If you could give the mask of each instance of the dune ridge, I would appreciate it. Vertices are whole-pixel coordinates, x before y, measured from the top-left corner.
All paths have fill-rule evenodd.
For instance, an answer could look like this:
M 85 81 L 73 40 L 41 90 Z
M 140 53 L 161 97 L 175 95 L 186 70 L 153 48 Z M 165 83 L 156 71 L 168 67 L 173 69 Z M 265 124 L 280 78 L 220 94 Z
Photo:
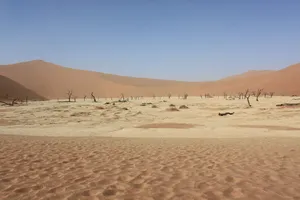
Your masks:
M 221 95 L 225 92 L 229 94 L 235 94 L 238 92 L 244 92 L 246 89 L 255 90 L 262 88 L 267 92 L 274 92 L 278 95 L 300 95 L 300 89 L 298 86 L 300 83 L 300 63 L 293 65 L 277 71 L 264 70 L 260 71 L 250 71 L 240 75 L 233 76 L 216 81 L 202 82 L 194 82 L 174 81 L 145 78 L 141 78 L 129 77 L 98 72 L 94 72 L 69 68 L 39 60 L 25 62 L 7 65 L 0 65 L 0 75 L 5 76 L 17 82 L 27 88 L 48 99 L 65 98 L 68 90 L 73 90 L 74 95 L 81 99 L 85 95 L 90 96 L 91 91 L 98 97 L 119 97 L 122 92 L 126 97 L 135 96 L 167 96 L 170 92 L 173 96 L 182 95 L 185 93 L 195 96 L 204 95 L 206 92 L 214 95 Z

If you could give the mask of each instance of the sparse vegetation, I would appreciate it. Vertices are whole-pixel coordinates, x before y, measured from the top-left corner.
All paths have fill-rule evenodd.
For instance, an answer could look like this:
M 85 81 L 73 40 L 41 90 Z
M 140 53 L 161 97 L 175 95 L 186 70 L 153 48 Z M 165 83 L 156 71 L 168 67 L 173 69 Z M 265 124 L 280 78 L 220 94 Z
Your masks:
M 188 109 L 189 107 L 185 105 L 182 105 L 178 108 L 181 109 Z
M 170 107 L 165 110 L 167 111 L 171 111 L 171 112 L 175 111 L 179 111 L 180 110 L 175 107 Z

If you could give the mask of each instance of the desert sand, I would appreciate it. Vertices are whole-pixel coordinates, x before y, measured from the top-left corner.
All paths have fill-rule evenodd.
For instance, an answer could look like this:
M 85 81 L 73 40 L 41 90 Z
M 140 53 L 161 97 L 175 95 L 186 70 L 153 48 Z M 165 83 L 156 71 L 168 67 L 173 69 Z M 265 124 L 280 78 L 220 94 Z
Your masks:
M 73 103 L 60 103 L 56 101 L 30 102 L 26 105 L 19 105 L 11 107 L 5 106 L 0 107 L 0 197 L 5 200 L 24 199 L 157 199 L 204 199 L 210 200 L 227 199 L 287 199 L 291 200 L 300 199 L 300 124 L 299 107 L 285 108 L 275 107 L 277 103 L 292 102 L 300 102 L 294 97 L 286 97 L 260 98 L 259 103 L 250 98 L 253 107 L 249 108 L 245 99 L 226 100 L 222 97 L 207 99 L 196 97 L 190 97 L 186 100 L 175 98 L 146 98 L 113 105 L 110 99 L 101 99 L 96 104 L 89 99 L 79 99 Z M 236 112 L 230 116 L 219 116 L 218 112 Z M 180 111 L 166 111 L 172 103 Z M 180 105 L 186 105 L 189 109 L 179 109 Z

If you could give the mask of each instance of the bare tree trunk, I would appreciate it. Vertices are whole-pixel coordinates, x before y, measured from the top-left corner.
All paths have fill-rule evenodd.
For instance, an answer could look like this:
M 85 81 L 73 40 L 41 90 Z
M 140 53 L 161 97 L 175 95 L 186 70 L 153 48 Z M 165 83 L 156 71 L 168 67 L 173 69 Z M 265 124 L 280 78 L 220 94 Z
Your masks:
M 73 93 L 70 89 L 67 94 L 68 96 L 68 102 L 71 102 L 71 98 Z
M 96 98 L 93 93 L 92 91 L 91 96 L 94 102 L 97 102 Z
M 86 94 L 84 97 L 84 102 L 86 99 Z
M 247 89 L 244 96 L 247 100 L 247 102 L 249 107 L 252 107 L 251 103 L 250 105 L 250 100 L 249 99 L 251 95 L 249 92 L 249 89 Z
M 249 97 L 250 99 L 250 95 L 249 95 L 245 98 L 247 98 L 247 100 L 249 107 L 252 107 L 250 103 Z
M 187 99 L 188 95 L 186 92 L 183 97 L 183 99 Z
M 261 94 L 263 90 L 264 89 L 258 89 L 257 93 L 256 94 L 256 101 L 260 101 L 258 99 Z
M 249 91 L 249 89 L 247 89 L 244 95 L 244 98 L 247 98 Z

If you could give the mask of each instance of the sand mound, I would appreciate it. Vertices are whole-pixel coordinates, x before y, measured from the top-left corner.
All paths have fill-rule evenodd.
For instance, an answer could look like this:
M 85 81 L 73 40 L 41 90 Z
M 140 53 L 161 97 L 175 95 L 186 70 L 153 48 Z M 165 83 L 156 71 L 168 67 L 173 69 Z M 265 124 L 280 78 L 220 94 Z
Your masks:
M 146 129 L 153 128 L 165 128 L 182 129 L 186 129 L 195 127 L 195 125 L 194 124 L 180 123 L 154 123 L 152 124 L 147 124 L 139 126 L 136 127 L 138 128 L 142 128 Z

